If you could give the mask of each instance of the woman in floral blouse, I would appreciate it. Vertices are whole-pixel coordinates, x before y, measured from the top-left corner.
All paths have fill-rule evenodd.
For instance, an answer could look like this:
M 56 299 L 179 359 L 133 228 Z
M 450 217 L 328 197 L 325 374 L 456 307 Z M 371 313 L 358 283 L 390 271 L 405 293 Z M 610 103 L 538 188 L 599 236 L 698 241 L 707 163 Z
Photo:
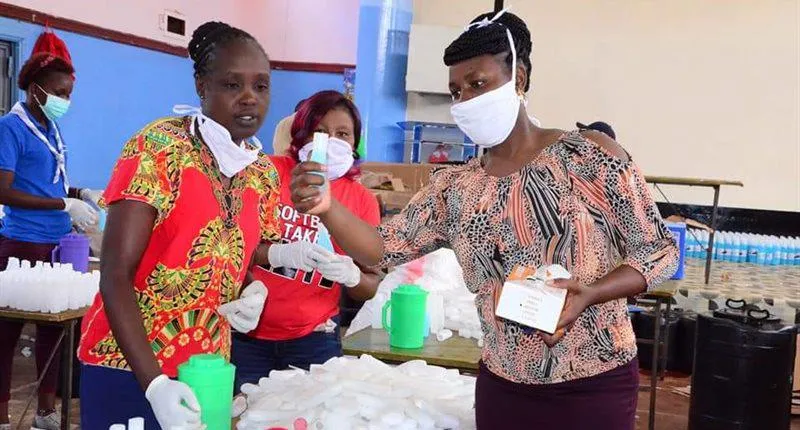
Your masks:
M 475 294 L 485 342 L 476 391 L 477 428 L 598 429 L 621 430 L 634 428 L 638 380 L 635 339 L 626 310 L 626 298 L 643 292 L 675 273 L 678 251 L 651 198 L 642 173 L 622 147 L 606 135 L 595 131 L 567 131 L 537 127 L 528 117 L 523 94 L 529 90 L 531 41 L 526 24 L 512 13 L 479 15 L 445 51 L 444 61 L 450 68 L 451 111 L 458 126 L 477 144 L 487 149 L 483 156 L 462 166 L 447 168 L 432 176 L 431 183 L 416 195 L 402 213 L 376 229 L 365 224 L 320 190 L 320 165 L 305 162 L 295 169 L 291 194 L 297 209 L 318 214 L 346 253 L 366 265 L 393 266 L 403 264 L 444 246 L 453 249 L 462 267 L 467 286 Z M 555 334 L 549 335 L 495 316 L 495 306 L 504 280 L 516 266 L 537 267 L 548 264 L 560 264 L 569 270 L 573 279 L 556 281 L 554 285 L 568 290 L 568 298 Z

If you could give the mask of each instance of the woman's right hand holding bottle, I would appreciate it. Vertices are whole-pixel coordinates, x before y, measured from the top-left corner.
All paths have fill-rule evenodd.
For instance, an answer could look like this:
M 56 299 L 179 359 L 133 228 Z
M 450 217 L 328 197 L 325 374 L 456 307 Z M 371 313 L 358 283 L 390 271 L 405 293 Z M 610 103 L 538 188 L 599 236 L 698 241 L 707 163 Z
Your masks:
M 331 208 L 331 197 L 329 192 L 325 192 L 324 185 L 326 181 L 325 176 L 325 166 L 314 162 L 301 162 L 292 170 L 291 193 L 291 199 L 296 209 L 300 212 L 315 215 L 324 215 Z

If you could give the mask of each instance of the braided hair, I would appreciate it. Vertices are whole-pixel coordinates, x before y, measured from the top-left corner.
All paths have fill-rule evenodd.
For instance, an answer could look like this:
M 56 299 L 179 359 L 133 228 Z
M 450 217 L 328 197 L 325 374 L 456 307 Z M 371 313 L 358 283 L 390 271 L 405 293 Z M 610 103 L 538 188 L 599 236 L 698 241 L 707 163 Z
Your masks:
M 443 58 L 445 65 L 449 66 L 473 58 L 483 55 L 494 55 L 508 52 L 506 63 L 509 68 L 513 67 L 513 59 L 510 50 L 506 29 L 510 31 L 515 46 L 518 62 L 524 66 L 527 78 L 524 90 L 528 91 L 530 87 L 531 63 L 530 59 L 532 48 L 531 36 L 527 26 L 521 18 L 509 12 L 505 12 L 493 22 L 484 26 L 471 26 L 446 48 Z M 488 12 L 480 15 L 471 21 L 471 25 L 484 20 L 491 20 L 497 12 Z
M 264 55 L 268 57 L 264 50 L 254 37 L 245 31 L 231 26 L 225 23 L 216 21 L 209 21 L 198 27 L 193 33 L 188 46 L 189 56 L 193 60 L 195 76 L 200 77 L 204 76 L 210 72 L 214 61 L 217 49 L 235 40 L 249 41 L 256 44 Z

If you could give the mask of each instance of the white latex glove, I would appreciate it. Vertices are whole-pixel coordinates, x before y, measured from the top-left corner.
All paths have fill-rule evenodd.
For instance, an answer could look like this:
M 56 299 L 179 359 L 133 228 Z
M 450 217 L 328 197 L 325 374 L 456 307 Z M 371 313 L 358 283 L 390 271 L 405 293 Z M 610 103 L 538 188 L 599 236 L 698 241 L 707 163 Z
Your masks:
M 317 268 L 319 264 L 329 261 L 333 254 L 321 247 L 313 243 L 305 241 L 283 244 L 274 244 L 269 247 L 268 254 L 268 260 L 270 265 L 275 268 L 284 267 L 310 272 Z
M 242 290 L 240 298 L 219 306 L 218 313 L 228 320 L 232 328 L 242 333 L 248 333 L 257 327 L 267 297 L 268 291 L 265 285 L 260 281 L 254 281 Z
M 240 416 L 247 408 L 247 402 L 245 397 L 241 395 L 234 397 L 232 404 L 232 408 L 231 413 L 232 418 L 236 418 Z
M 80 193 L 80 197 L 84 202 L 88 203 L 93 204 L 97 206 L 103 194 L 103 190 L 81 189 Z
M 349 256 L 342 255 L 334 255 L 327 261 L 319 264 L 317 271 L 325 278 L 343 285 L 349 288 L 353 288 L 359 284 L 361 279 L 361 271 Z
M 202 429 L 200 407 L 195 395 L 187 384 L 173 380 L 162 374 L 151 381 L 146 390 L 145 395 L 150 404 L 156 418 L 162 429 Z
M 81 200 L 72 198 L 64 198 L 65 208 L 62 210 L 69 214 L 73 223 L 81 227 L 97 224 L 98 220 L 98 215 L 96 210 L 87 203 Z

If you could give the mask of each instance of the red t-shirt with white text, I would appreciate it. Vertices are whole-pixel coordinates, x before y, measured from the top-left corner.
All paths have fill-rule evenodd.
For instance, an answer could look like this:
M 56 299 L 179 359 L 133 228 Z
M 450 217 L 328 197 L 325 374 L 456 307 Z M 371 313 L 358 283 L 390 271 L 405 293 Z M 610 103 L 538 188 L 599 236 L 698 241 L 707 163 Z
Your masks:
M 263 282 L 268 287 L 268 297 L 258 327 L 248 334 L 256 338 L 268 340 L 287 340 L 302 337 L 310 333 L 320 324 L 339 313 L 339 305 L 341 290 L 340 285 L 324 278 L 317 272 L 308 273 L 297 270 L 282 268 L 274 269 L 267 266 L 253 268 L 254 278 Z M 320 221 L 318 216 L 299 213 L 292 205 L 290 195 L 291 172 L 297 163 L 289 157 L 277 156 L 271 159 L 280 176 L 281 188 L 279 209 L 284 243 L 303 241 L 315 242 Z M 353 179 L 341 178 L 330 182 L 331 195 L 357 216 L 369 224 L 376 226 L 380 223 L 380 213 L 377 200 L 371 192 Z M 333 240 L 335 251 L 340 254 L 344 253 Z

